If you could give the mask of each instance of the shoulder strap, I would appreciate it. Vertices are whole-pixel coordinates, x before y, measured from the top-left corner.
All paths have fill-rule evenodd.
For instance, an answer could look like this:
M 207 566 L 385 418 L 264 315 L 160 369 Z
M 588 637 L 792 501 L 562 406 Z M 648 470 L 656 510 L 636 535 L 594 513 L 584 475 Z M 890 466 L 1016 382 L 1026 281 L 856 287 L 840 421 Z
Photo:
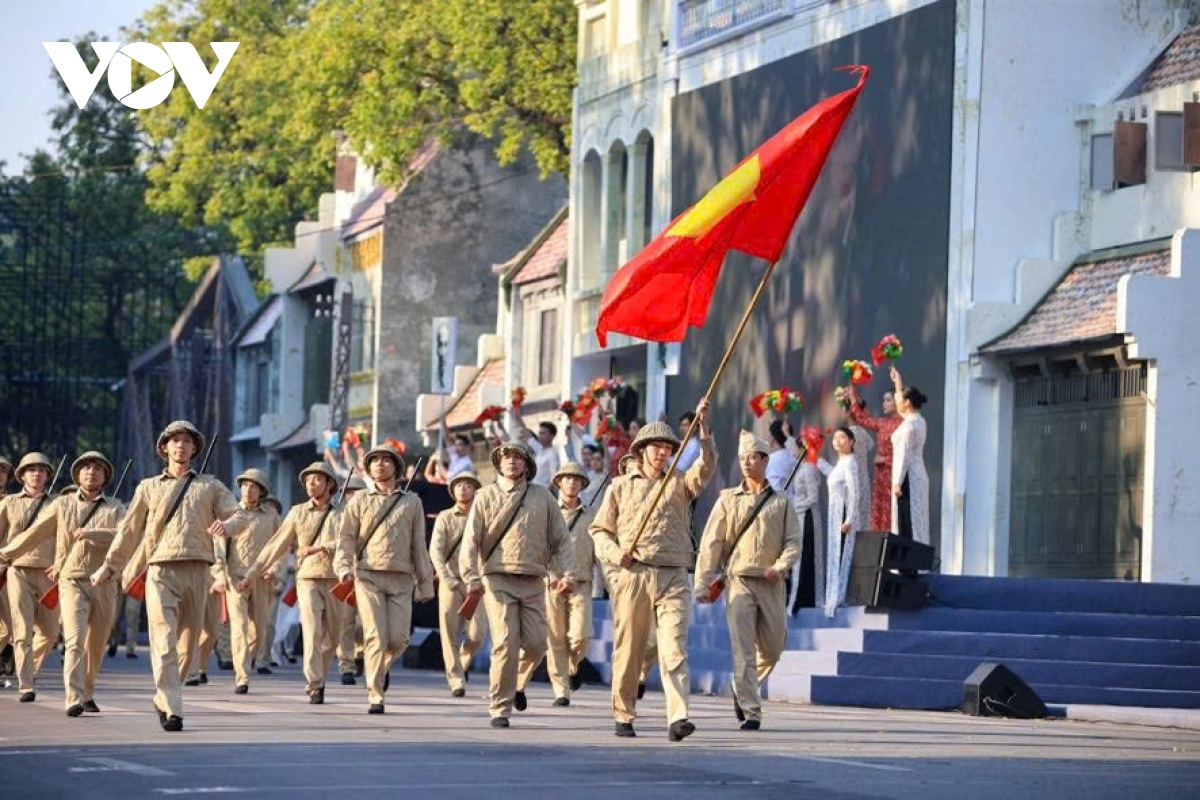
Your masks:
M 311 540 L 304 546 L 312 546 L 319 540 L 325 524 L 333 509 L 333 503 L 331 500 L 324 510 Z
M 764 508 L 766 503 L 775 495 L 774 488 L 768 485 L 767 489 L 764 491 L 739 529 L 731 544 L 727 558 L 732 558 L 741 539 L 751 526 Z
M 196 472 L 190 472 L 184 481 L 183 485 L 176 493 L 173 499 L 172 504 L 167 514 L 159 524 L 155 542 L 154 548 L 147 556 L 147 563 L 149 563 L 156 551 L 166 527 L 178 511 L 185 495 L 196 477 Z
M 374 535 L 387 519 L 406 493 L 402 490 L 398 490 L 394 495 L 390 502 L 372 524 L 363 542 L 359 547 L 357 553 L 357 559 L 361 560 Z
M 568 533 L 572 533 L 576 525 L 582 517 L 587 507 L 581 506 L 576 510 L 576 514 L 570 523 L 567 528 Z
M 453 546 L 448 550 L 445 559 L 448 563 L 451 560 L 461 544 L 465 535 L 465 522 L 464 525 L 464 530 L 459 535 Z
M 49 496 L 47 492 L 37 499 L 30 512 L 23 521 L 20 529 L 16 534 L 24 533 L 34 523 L 44 507 Z
M 87 525 L 98 511 L 105 503 L 108 498 L 102 494 L 92 503 L 92 506 L 78 526 L 80 528 L 86 528 Z
M 488 552 L 482 563 L 486 564 L 494 554 L 496 550 L 513 525 L 518 514 L 529 491 L 531 484 L 527 481 L 524 489 L 516 505 L 506 521 Z

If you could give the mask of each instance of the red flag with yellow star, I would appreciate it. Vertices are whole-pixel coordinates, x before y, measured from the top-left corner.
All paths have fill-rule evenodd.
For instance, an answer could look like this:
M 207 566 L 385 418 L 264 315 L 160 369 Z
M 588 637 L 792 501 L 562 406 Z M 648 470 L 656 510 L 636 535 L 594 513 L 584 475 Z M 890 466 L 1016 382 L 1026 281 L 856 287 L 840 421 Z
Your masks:
M 606 346 L 608 332 L 622 333 L 648 341 L 682 341 L 688 326 L 703 326 L 726 252 L 732 249 L 772 262 L 779 260 L 795 222 L 816 183 L 828 155 L 869 76 L 869 67 L 857 65 L 839 68 L 859 75 L 857 86 L 814 105 L 748 156 L 696 204 L 674 220 L 667 229 L 620 269 L 610 281 L 601 300 L 596 331 L 600 346 Z

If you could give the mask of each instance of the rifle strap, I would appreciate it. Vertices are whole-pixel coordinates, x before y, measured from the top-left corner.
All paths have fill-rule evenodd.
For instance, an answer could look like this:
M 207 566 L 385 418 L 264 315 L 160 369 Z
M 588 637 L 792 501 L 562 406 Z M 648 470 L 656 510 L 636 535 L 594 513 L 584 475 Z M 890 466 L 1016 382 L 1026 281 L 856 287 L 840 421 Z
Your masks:
M 361 561 L 366 550 L 373 538 L 375 534 L 391 514 L 402 498 L 407 493 L 403 490 L 398 490 L 394 494 L 389 503 L 383 510 L 373 523 L 366 536 L 363 542 L 359 547 L 357 551 L 356 561 Z
M 746 519 L 742 524 L 732 542 L 725 560 L 727 562 L 732 558 L 741 539 L 749 529 L 761 512 L 766 504 L 775 494 L 773 487 L 768 486 L 766 490 L 763 492 Z
M 333 508 L 332 500 L 324 510 L 316 528 L 312 538 L 305 546 L 308 547 L 312 546 L 319 540 L 323 530 L 323 528 Z
M 531 485 L 527 481 L 523 491 L 516 505 L 503 526 L 491 547 L 488 551 L 487 556 L 483 559 L 482 564 L 486 564 L 494 554 L 509 531 L 512 527 L 518 514 L 529 491 Z
M 153 549 L 147 554 L 146 563 L 149 564 L 161 541 L 162 534 L 179 509 L 186 494 L 196 477 L 196 472 L 189 472 L 181 487 L 175 494 L 170 508 L 167 514 L 159 524 Z

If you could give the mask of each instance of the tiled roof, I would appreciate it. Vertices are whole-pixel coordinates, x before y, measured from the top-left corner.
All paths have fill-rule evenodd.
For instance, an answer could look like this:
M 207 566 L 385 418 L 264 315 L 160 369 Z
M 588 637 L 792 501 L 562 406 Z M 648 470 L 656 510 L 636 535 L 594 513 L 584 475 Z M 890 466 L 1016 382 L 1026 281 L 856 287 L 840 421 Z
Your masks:
M 995 354 L 1043 348 L 1107 338 L 1118 333 L 1116 314 L 1118 282 L 1123 275 L 1169 275 L 1170 250 L 1156 250 L 1143 253 L 1077 263 L 1022 321 L 1005 334 L 981 347 L 980 352 Z
M 1152 64 L 1137 92 L 1143 93 L 1186 82 L 1200 79 L 1200 26 L 1193 26 L 1186 29 L 1175 38 Z
M 564 216 L 523 266 L 512 281 L 514 285 L 521 285 L 557 275 L 561 266 L 567 260 L 568 230 L 568 218 Z
M 506 359 L 498 358 L 487 362 L 477 373 L 468 387 L 453 403 L 447 410 L 445 415 L 446 425 L 449 429 L 472 426 L 483 408 L 480 404 L 481 387 L 487 382 L 503 386 L 504 382 Z M 426 429 L 437 429 L 436 420 Z

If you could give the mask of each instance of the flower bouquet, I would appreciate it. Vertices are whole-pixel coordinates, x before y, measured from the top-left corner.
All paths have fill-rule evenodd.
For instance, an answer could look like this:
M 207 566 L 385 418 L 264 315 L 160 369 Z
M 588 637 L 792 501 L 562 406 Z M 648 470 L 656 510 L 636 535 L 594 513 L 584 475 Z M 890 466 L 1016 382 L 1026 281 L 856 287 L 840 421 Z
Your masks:
M 846 360 L 843 364 L 843 375 L 854 385 L 860 385 L 868 383 L 873 379 L 873 371 L 870 365 L 863 361 L 859 360 Z
M 764 413 L 769 410 L 787 414 L 799 412 L 803 409 L 803 398 L 801 394 L 786 387 L 761 393 L 749 401 L 750 407 L 755 416 L 761 418 Z
M 885 361 L 894 361 L 900 358 L 903 353 L 903 348 L 899 339 L 893 334 L 888 334 L 882 338 L 879 342 L 872 350 L 872 360 L 877 367 Z

